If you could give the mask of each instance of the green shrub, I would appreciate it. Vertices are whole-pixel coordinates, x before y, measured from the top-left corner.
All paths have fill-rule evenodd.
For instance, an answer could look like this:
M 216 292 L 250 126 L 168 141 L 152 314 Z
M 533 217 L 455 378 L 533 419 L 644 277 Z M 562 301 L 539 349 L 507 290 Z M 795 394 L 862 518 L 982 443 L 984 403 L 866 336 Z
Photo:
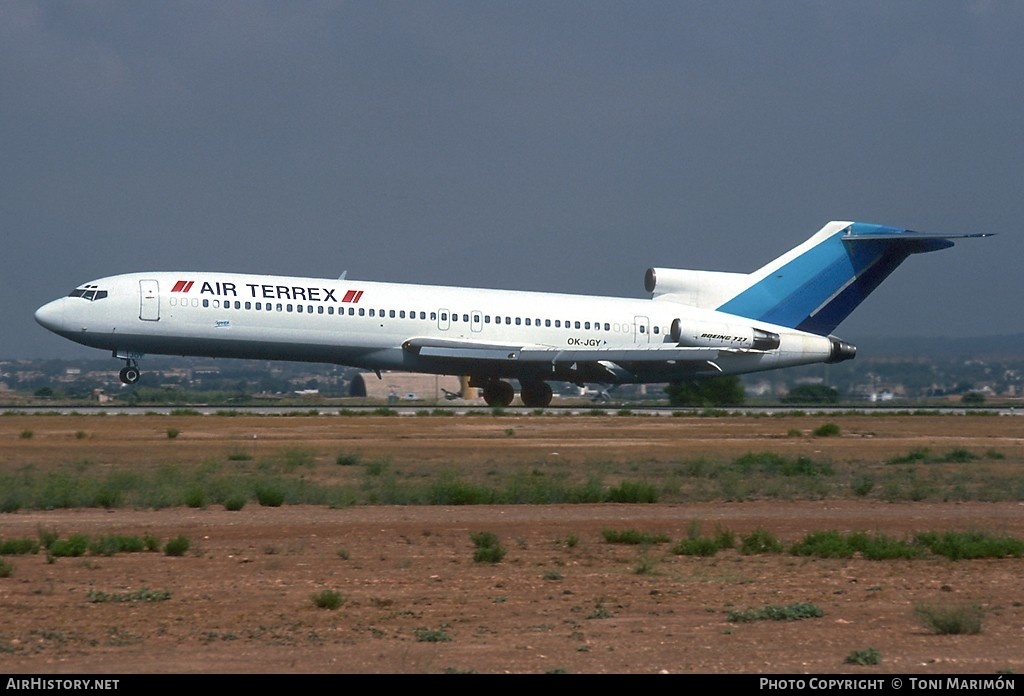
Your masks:
M 173 439 L 177 438 L 180 433 L 180 429 L 169 427 L 166 431 L 167 439 Z
M 859 497 L 864 497 L 870 494 L 874 487 L 874 479 L 868 475 L 858 475 L 851 484 L 851 487 L 855 495 Z
M 183 556 L 188 550 L 190 546 L 190 542 L 188 538 L 180 534 L 179 536 L 168 541 L 164 547 L 164 553 L 168 556 Z
M 931 454 L 929 448 L 915 448 L 907 454 L 891 458 L 886 460 L 886 464 L 891 465 L 926 462 L 931 459 Z
M 206 496 L 204 491 L 199 485 L 194 485 L 185 490 L 184 501 L 187 507 L 195 509 L 200 509 L 206 507 Z
M 10 577 L 13 573 L 14 568 L 13 564 L 5 559 L 0 558 L 0 578 L 6 578 Z
M 921 533 L 916 536 L 916 540 L 934 553 L 954 560 L 990 558 L 1021 557 L 1024 553 L 1024 541 L 1010 537 L 996 537 L 980 531 L 966 531 L 968 532 Z
M 49 549 L 55 541 L 59 538 L 59 534 L 56 529 L 39 527 L 37 531 L 40 544 L 44 549 Z
M 361 456 L 355 453 L 340 453 L 336 459 L 336 464 L 342 466 L 354 466 L 361 463 Z
M 663 533 L 643 532 L 635 529 L 619 530 L 613 530 L 607 529 L 602 531 L 602 536 L 607 543 L 620 544 L 630 544 L 634 545 L 641 544 L 667 543 L 670 539 L 669 536 Z
M 757 610 L 739 611 L 729 611 L 728 616 L 728 621 L 733 622 L 746 623 L 765 620 L 780 621 L 792 621 L 820 617 L 825 614 L 817 605 L 810 603 L 798 603 L 784 606 L 780 605 L 769 605 Z
M 708 557 L 713 556 L 721 549 L 716 540 L 708 538 L 697 538 L 695 539 L 685 539 L 678 542 L 672 549 L 673 553 L 677 555 L 688 555 Z
M 246 497 L 240 494 L 236 494 L 228 497 L 224 502 L 225 509 L 229 511 L 239 511 L 243 509 L 247 501 Z
M 832 437 L 840 435 L 840 428 L 837 424 L 829 422 L 822 425 L 812 431 L 812 434 L 816 437 Z
M 871 665 L 877 665 L 881 663 L 881 656 L 879 651 L 872 647 L 855 651 L 851 653 L 844 659 L 844 663 L 864 666 Z
M 101 603 L 112 602 L 116 603 L 135 602 L 157 602 L 169 600 L 172 594 L 168 590 L 158 591 L 153 591 L 146 588 L 142 588 L 139 590 L 123 593 L 108 593 L 92 589 L 88 590 L 86 596 L 87 601 L 91 603 Z
M 496 535 L 491 532 L 470 533 L 471 540 L 476 548 L 473 557 L 475 562 L 480 563 L 497 563 L 501 561 L 506 554 L 506 550 L 501 546 Z
M 446 642 L 451 641 L 451 637 L 442 629 L 431 630 L 424 628 L 417 628 L 415 632 L 417 642 Z
M 142 538 L 135 536 L 113 535 L 106 535 L 91 540 L 89 544 L 89 552 L 94 555 L 110 556 L 124 552 L 128 553 L 141 552 L 146 548 L 145 542 Z
M 801 556 L 814 556 L 824 558 L 849 558 L 853 556 L 856 550 L 847 537 L 834 530 L 828 531 L 812 532 L 791 547 L 791 554 Z
M 805 456 L 799 456 L 795 459 L 789 459 L 780 454 L 773 452 L 751 452 L 736 458 L 733 462 L 733 466 L 743 474 L 758 473 L 769 476 L 781 475 L 786 477 L 803 476 L 833 475 L 834 471 L 831 464 L 816 462 Z
M 922 623 L 925 627 L 941 635 L 972 635 L 980 633 L 982 628 L 983 611 L 981 607 L 975 604 L 919 603 L 914 606 L 914 614 Z
M 10 539 L 0 540 L 0 556 L 33 554 L 38 552 L 40 545 L 38 541 L 26 538 Z
M 859 552 L 868 560 L 912 559 L 921 557 L 927 552 L 922 545 L 891 538 L 883 534 L 876 534 L 871 536 L 862 532 L 849 534 L 848 540 L 855 550 Z
M 94 498 L 94 503 L 102 508 L 110 510 L 119 507 L 123 504 L 123 495 L 121 491 L 109 485 L 104 485 L 96 491 Z
M 771 553 L 781 553 L 783 550 L 783 545 L 774 535 L 767 531 L 759 528 L 747 535 L 741 537 L 740 544 L 740 553 L 747 555 Z
M 299 448 L 290 448 L 284 451 L 284 459 L 283 466 L 285 471 L 291 472 L 300 467 L 305 467 L 312 466 L 315 462 L 315 458 L 312 452 Z
M 88 549 L 89 541 L 87 536 L 82 534 L 74 534 L 66 539 L 58 539 L 49 546 L 49 551 L 52 556 L 57 557 L 78 557 L 84 555 Z
M 277 486 L 270 484 L 257 485 L 255 492 L 258 503 L 262 506 L 273 507 L 280 507 L 285 502 L 285 494 L 284 490 Z
M 610 489 L 606 497 L 606 502 L 625 503 L 656 503 L 658 498 L 656 487 L 652 484 L 624 481 L 617 486 Z
M 949 451 L 943 455 L 940 461 L 946 463 L 966 463 L 978 459 L 978 456 L 964 448 L 956 448 Z
M 332 590 L 323 590 L 310 596 L 315 606 L 322 609 L 335 610 L 341 606 L 344 601 L 342 596 L 339 592 Z
M 732 549 L 736 547 L 736 536 L 733 531 L 725 529 L 717 529 L 714 535 L 714 541 L 721 550 Z

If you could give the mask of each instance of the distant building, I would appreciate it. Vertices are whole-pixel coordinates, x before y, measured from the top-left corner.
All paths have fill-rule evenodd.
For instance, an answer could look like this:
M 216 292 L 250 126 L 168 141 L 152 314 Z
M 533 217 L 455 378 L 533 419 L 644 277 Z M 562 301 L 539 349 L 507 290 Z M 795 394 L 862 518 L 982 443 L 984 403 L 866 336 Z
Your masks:
M 459 399 L 462 389 L 459 377 L 453 376 L 397 372 L 382 372 L 380 380 L 375 373 L 362 372 L 355 375 L 349 385 L 349 396 L 358 397 L 365 397 L 376 400 L 395 402 L 404 401 L 442 402 L 454 395 Z

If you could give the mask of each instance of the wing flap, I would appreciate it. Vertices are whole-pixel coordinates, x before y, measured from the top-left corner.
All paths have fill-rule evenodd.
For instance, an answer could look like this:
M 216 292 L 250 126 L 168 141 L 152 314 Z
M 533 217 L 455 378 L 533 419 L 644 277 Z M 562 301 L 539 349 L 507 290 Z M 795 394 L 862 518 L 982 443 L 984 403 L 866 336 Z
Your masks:
M 666 363 L 681 362 L 703 362 L 716 360 L 723 352 L 762 352 L 738 349 L 695 347 L 682 347 L 671 344 L 653 344 L 649 346 L 632 345 L 628 346 L 616 345 L 576 349 L 566 349 L 552 346 L 480 343 L 469 341 L 422 338 L 410 338 L 403 343 L 403 349 L 427 358 L 558 364 L 609 362 L 619 364 L 650 362 Z

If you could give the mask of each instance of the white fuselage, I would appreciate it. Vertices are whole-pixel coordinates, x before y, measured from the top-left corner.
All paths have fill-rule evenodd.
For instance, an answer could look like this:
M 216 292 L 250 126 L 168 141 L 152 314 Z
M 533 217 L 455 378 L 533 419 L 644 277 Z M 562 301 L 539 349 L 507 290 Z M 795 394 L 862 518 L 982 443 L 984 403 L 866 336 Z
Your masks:
M 155 272 L 120 275 L 96 280 L 40 308 L 35 317 L 44 327 L 80 344 L 113 351 L 115 356 L 130 359 L 147 353 L 336 363 L 376 370 L 404 370 L 491 378 L 572 379 L 547 366 L 496 357 L 509 345 L 551 351 L 553 356 L 563 351 L 616 351 L 634 358 L 637 350 L 652 349 L 651 359 L 629 360 L 624 370 L 580 375 L 586 381 L 657 382 L 703 374 L 735 374 L 827 361 L 834 351 L 830 338 L 665 300 L 600 297 L 537 292 L 202 272 Z M 717 349 L 714 359 L 696 361 L 658 360 L 658 349 L 679 345 Z M 470 347 L 465 355 L 454 349 L 445 358 L 427 357 L 409 348 L 411 339 Z M 771 350 L 750 350 L 749 338 L 735 327 L 752 327 L 779 334 L 778 348 Z M 673 321 L 694 328 L 686 338 L 672 337 Z M 495 348 L 495 355 L 481 361 L 480 349 Z

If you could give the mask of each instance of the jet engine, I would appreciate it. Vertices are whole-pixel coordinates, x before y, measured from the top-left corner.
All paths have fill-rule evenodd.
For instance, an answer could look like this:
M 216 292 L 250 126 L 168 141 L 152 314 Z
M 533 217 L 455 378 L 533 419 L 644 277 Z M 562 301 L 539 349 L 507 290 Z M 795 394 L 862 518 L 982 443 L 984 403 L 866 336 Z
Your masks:
M 677 318 L 671 323 L 670 336 L 679 346 L 695 347 L 744 348 L 765 351 L 779 349 L 781 342 L 779 334 L 750 326 L 713 322 L 688 322 Z

